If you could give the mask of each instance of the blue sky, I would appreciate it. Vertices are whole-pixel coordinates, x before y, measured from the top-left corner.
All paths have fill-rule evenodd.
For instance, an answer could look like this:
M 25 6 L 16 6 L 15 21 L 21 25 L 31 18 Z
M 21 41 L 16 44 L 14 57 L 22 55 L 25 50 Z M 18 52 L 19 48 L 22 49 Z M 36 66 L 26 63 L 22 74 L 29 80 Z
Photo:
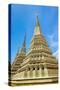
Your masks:
M 11 57 L 12 63 L 14 59 L 18 50 L 18 49 L 22 47 L 22 44 L 24 39 L 25 31 L 26 33 L 26 37 L 27 35 L 26 40 L 26 45 L 27 49 L 29 48 L 31 39 L 33 35 L 34 30 L 36 23 L 36 16 L 38 15 L 39 20 L 42 32 L 42 33 L 45 37 L 48 43 L 48 44 L 52 51 L 54 53 L 58 51 L 58 8 L 56 7 L 46 6 L 42 6 L 28 5 L 12 4 L 11 7 Z

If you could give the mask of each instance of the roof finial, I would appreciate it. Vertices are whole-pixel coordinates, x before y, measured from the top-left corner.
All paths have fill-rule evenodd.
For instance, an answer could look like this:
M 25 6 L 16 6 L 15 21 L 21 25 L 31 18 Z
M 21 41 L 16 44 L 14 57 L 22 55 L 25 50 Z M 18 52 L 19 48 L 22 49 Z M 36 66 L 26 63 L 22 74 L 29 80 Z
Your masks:
M 39 23 L 38 16 L 36 16 L 36 26 L 40 26 Z
M 21 53 L 25 53 L 26 55 L 26 31 L 25 34 L 23 44 L 21 49 Z
M 35 35 L 41 34 L 41 28 L 39 22 L 38 16 L 36 16 L 36 24 L 34 32 L 34 36 Z
M 20 51 L 19 47 L 16 54 L 16 57 L 19 53 L 19 49 Z

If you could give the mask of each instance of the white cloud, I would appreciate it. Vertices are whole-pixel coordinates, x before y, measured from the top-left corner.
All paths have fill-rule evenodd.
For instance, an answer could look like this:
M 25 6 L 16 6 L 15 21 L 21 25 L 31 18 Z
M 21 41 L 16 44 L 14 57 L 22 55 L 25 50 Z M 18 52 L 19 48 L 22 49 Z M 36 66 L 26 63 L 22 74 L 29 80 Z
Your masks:
M 53 34 L 48 36 L 49 40 L 48 43 L 49 41 L 50 48 L 54 49 L 55 48 L 58 46 L 58 41 L 54 39 L 57 38 L 54 36 L 56 36 L 53 32 Z
M 53 57 L 54 56 L 58 59 L 59 54 L 58 53 L 58 49 L 57 51 L 53 53 Z

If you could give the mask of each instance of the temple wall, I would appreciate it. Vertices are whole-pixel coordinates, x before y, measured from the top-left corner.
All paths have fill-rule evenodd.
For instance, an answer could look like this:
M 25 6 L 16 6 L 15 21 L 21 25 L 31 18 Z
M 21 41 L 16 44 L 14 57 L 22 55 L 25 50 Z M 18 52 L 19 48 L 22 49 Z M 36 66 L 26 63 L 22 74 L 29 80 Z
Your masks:
M 48 72 L 49 76 L 58 76 L 58 70 L 56 69 L 48 69 Z
M 37 66 L 33 67 L 27 67 L 25 70 L 14 75 L 13 77 L 14 81 L 16 79 L 24 79 L 37 78 L 49 78 L 51 75 L 51 77 L 55 77 L 58 76 L 58 69 L 56 67 L 55 69 L 49 68 L 51 69 L 47 68 L 47 67 L 44 63 L 41 67 L 41 64 L 38 68 Z M 43 66 L 43 67 L 42 68 L 42 66 Z

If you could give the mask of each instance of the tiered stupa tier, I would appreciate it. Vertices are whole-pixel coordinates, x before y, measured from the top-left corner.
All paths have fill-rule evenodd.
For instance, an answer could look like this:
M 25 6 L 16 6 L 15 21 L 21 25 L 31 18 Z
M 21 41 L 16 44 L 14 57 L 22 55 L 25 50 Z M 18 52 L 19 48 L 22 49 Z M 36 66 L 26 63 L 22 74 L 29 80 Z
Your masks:
M 17 71 L 15 75 L 13 75 L 12 80 L 16 80 L 27 79 L 34 79 L 38 78 L 36 79 L 46 78 L 57 77 L 58 75 L 58 62 L 54 56 L 53 56 L 51 51 L 43 35 L 42 34 L 41 28 L 39 23 L 38 16 L 36 19 L 36 26 L 35 27 L 33 36 L 31 41 L 30 48 L 27 54 L 26 53 L 26 57 L 22 60 L 24 61 L 20 64 L 20 66 Z M 15 63 L 17 64 L 16 61 Z
M 18 50 L 17 55 L 16 53 L 16 57 L 12 65 L 11 72 L 11 76 L 16 74 L 16 72 L 20 67 L 21 69 L 21 63 L 23 63 L 23 59 L 25 59 L 26 55 L 26 33 L 24 39 L 24 40 L 21 50 Z

